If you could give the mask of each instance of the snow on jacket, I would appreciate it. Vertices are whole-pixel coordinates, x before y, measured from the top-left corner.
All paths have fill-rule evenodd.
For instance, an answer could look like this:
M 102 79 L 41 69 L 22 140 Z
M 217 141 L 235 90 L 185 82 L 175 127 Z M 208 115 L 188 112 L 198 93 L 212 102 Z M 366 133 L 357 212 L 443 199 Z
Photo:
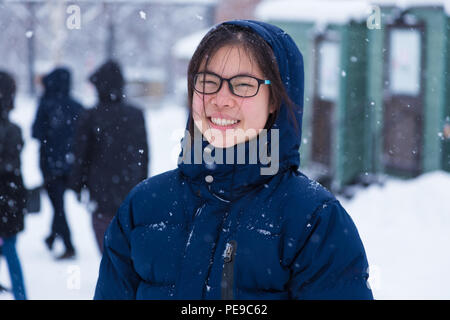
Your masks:
M 82 111 L 83 107 L 70 96 L 70 90 L 71 82 L 69 69 L 64 68 L 58 68 L 43 78 L 43 82 L 45 89 L 44 93 L 40 100 L 36 117 L 32 129 L 32 135 L 41 142 L 40 151 L 40 164 L 43 175 L 46 180 L 53 177 L 67 175 L 70 171 L 74 160 L 73 153 L 73 141 L 77 122 Z
M 298 171 L 301 133 L 296 131 L 288 118 L 287 108 L 283 105 L 273 127 L 279 129 L 279 168 L 275 175 L 262 175 L 260 170 L 269 166 L 260 162 L 253 164 L 191 164 L 187 161 L 181 161 L 176 169 L 153 177 L 136 186 L 123 203 L 105 234 L 105 249 L 101 265 L 94 299 L 373 299 L 368 284 L 368 264 L 364 248 L 352 219 L 330 192 Z M 303 106 L 303 59 L 292 39 L 279 28 L 261 22 L 249 21 L 227 22 L 250 27 L 270 44 L 275 54 L 282 78 L 291 99 L 298 105 Z M 298 108 L 295 115 L 301 128 L 302 108 Z M 268 133 L 268 144 L 276 143 Z M 192 159 L 193 151 L 182 159 Z M 245 150 L 249 153 L 249 142 L 245 142 Z M 209 144 L 203 140 L 203 149 Z

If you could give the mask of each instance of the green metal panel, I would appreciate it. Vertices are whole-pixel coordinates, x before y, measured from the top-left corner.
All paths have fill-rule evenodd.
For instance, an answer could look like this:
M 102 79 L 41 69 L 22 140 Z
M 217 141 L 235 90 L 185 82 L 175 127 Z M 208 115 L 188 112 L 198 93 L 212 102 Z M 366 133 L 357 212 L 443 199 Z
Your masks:
M 367 42 L 368 46 L 368 63 L 367 84 L 368 110 L 367 114 L 368 118 L 368 123 L 366 135 L 366 140 L 367 146 L 365 154 L 365 160 L 367 171 L 376 174 L 384 173 L 384 169 L 382 159 L 383 153 L 384 99 L 384 89 L 385 85 L 384 64 L 388 54 L 387 49 L 385 46 L 386 40 L 386 25 L 397 11 L 394 6 L 381 7 L 381 12 L 382 20 L 380 29 L 376 29 L 368 30 Z
M 426 50 L 425 57 L 425 86 L 424 109 L 424 127 L 423 172 L 438 170 L 442 167 L 441 162 L 442 158 L 441 153 L 441 140 L 439 134 L 442 128 L 442 115 L 444 114 L 445 102 L 445 95 L 446 41 L 445 32 L 447 19 L 443 10 L 434 8 L 414 8 L 410 12 L 425 22 L 426 26 L 425 33 L 425 46 Z
M 368 172 L 377 174 L 383 172 L 381 157 L 382 153 L 383 107 L 383 76 L 384 57 L 386 53 L 384 46 L 386 33 L 385 33 L 383 21 L 391 14 L 391 10 L 381 9 L 382 19 L 381 29 L 372 29 L 367 31 L 367 37 L 365 40 L 368 46 L 367 51 L 368 58 L 367 67 L 367 104 L 368 108 L 367 113 L 367 122 L 365 138 L 366 140 L 366 145 L 364 161 Z
M 450 123 L 450 17 L 447 17 L 446 30 L 444 33 L 445 38 L 447 47 L 445 54 L 446 60 L 445 58 L 446 63 L 445 84 L 446 84 L 445 89 L 446 90 L 445 97 L 445 106 L 442 124 L 441 128 L 446 123 Z M 442 136 L 442 169 L 450 172 L 450 138 L 446 139 Z
M 408 10 L 410 14 L 425 22 L 424 44 L 425 48 L 425 70 L 424 79 L 425 83 L 424 102 L 424 142 L 422 155 L 423 171 L 429 171 L 438 169 L 442 167 L 442 153 L 445 148 L 442 145 L 439 133 L 442 127 L 442 117 L 444 113 L 446 95 L 445 94 L 445 83 L 448 83 L 448 74 L 445 80 L 446 61 L 449 57 L 446 53 L 446 34 L 445 30 L 446 18 L 442 9 L 429 7 L 419 7 Z M 383 94 L 384 82 L 383 66 L 387 53 L 384 47 L 386 34 L 384 22 L 389 20 L 396 11 L 391 7 L 384 7 L 382 11 L 382 29 L 368 30 L 368 97 L 370 125 L 370 133 L 366 140 L 368 147 L 365 154 L 366 167 L 373 173 L 383 173 L 384 169 L 382 164 L 383 144 Z
M 338 189 L 351 182 L 366 171 L 364 159 L 365 141 L 366 114 L 367 108 L 367 90 L 366 86 L 367 72 L 367 30 L 366 23 L 356 23 L 352 22 L 342 27 L 341 58 L 341 75 L 340 96 L 337 109 L 338 123 L 335 129 L 338 136 L 338 142 L 336 148 L 336 167 L 335 184 Z
M 336 107 L 335 126 L 331 128 L 335 141 L 333 152 L 334 187 L 340 188 L 349 182 L 359 174 L 364 172 L 383 173 L 382 157 L 383 151 L 383 95 L 385 74 L 383 74 L 385 59 L 387 54 L 385 46 L 386 40 L 385 24 L 396 11 L 394 7 L 382 7 L 382 29 L 368 29 L 364 24 L 351 23 L 344 25 L 329 25 L 326 29 L 339 33 L 341 37 L 341 68 L 344 72 L 341 77 L 339 95 Z M 450 171 L 450 140 L 444 140 L 440 134 L 446 119 L 450 120 L 450 20 L 440 8 L 420 7 L 408 10 L 410 14 L 425 22 L 425 47 L 424 130 L 423 171 L 429 171 L 439 169 Z M 311 122 L 313 95 L 314 89 L 315 37 L 314 24 L 303 22 L 269 21 L 279 26 L 291 35 L 303 53 L 305 68 L 305 92 L 303 124 L 303 139 L 301 149 L 302 167 L 308 166 L 311 152 Z
M 367 104 L 366 90 L 367 48 L 367 29 L 365 23 L 361 24 L 352 23 L 348 25 L 338 25 L 332 24 L 327 27 L 327 32 L 334 32 L 340 35 L 341 41 L 340 67 L 342 71 L 338 99 L 335 110 L 334 126 L 330 128 L 335 140 L 332 151 L 332 171 L 335 173 L 333 187 L 340 188 L 360 174 L 367 170 L 365 161 L 365 116 Z M 314 24 L 310 23 L 269 21 L 283 29 L 292 37 L 303 53 L 305 69 L 305 92 L 303 126 L 303 139 L 301 149 L 301 158 L 302 167 L 307 167 L 310 161 L 312 134 L 311 122 L 314 85 L 315 42 Z

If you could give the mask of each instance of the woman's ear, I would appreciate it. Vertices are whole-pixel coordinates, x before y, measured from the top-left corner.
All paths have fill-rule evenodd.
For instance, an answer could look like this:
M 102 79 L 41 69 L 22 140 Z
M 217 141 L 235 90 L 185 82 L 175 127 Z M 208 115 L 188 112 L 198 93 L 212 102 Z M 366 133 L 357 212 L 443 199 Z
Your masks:
M 275 104 L 273 102 L 269 104 L 269 113 L 271 114 L 275 112 L 276 110 Z

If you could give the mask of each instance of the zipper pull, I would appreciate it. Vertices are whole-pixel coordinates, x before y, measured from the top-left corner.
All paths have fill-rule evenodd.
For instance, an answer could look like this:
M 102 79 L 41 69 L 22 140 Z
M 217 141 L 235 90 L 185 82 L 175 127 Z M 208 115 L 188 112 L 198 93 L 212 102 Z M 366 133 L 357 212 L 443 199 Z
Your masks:
M 226 248 L 224 254 L 224 262 L 226 263 L 231 262 L 233 254 L 234 248 L 234 247 L 232 242 L 228 242 L 226 245 Z
M 235 257 L 237 249 L 237 244 L 236 240 L 230 240 L 226 245 L 225 250 L 223 254 L 224 261 L 222 274 L 221 287 L 221 293 L 222 299 L 228 300 L 232 300 L 234 297 L 233 291 L 234 285 L 234 265 L 236 261 Z

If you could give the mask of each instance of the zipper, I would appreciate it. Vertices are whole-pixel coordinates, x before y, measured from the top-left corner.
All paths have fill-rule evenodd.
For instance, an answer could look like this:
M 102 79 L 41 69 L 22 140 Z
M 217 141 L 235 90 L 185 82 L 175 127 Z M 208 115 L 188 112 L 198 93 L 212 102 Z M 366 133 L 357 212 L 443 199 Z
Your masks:
M 235 255 L 237 246 L 237 242 L 234 240 L 230 240 L 226 245 L 225 251 L 223 255 L 224 260 L 224 264 L 223 268 L 221 286 L 221 294 L 223 300 L 233 300 L 234 298 L 233 294 L 234 274 L 234 269 Z

